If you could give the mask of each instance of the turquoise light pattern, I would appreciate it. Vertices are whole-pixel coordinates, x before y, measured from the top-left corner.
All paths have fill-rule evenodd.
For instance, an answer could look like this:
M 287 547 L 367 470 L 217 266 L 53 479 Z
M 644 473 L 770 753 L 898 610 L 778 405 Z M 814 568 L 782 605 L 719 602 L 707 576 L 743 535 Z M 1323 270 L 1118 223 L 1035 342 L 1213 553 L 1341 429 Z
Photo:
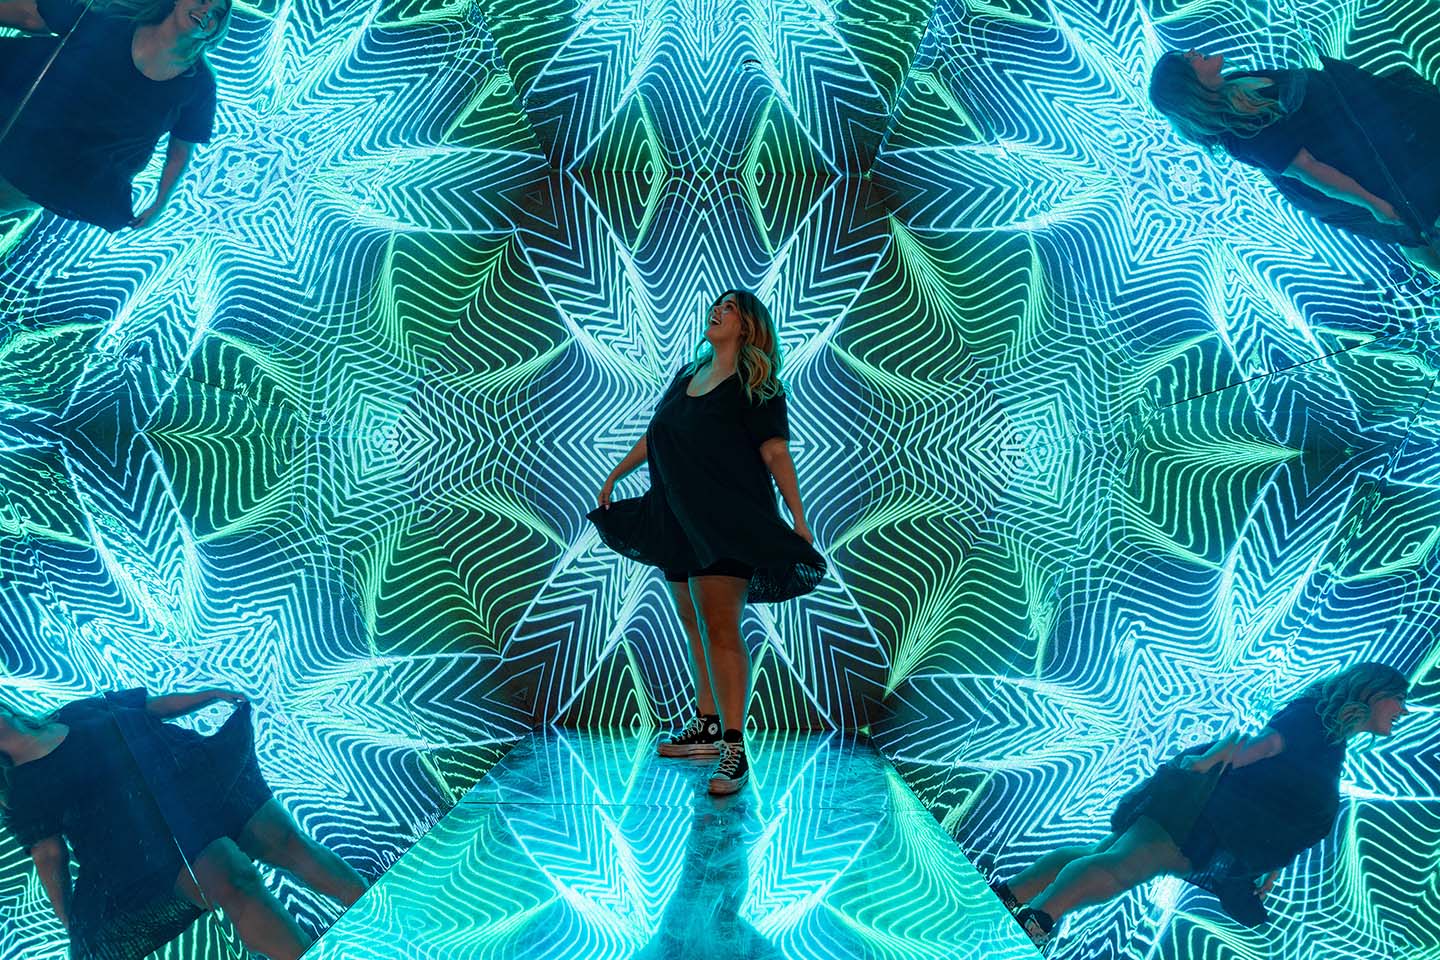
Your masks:
M 822 957 L 880 960 L 943 960 L 968 954 L 994 960 L 1034 960 L 1036 952 L 958 849 L 874 748 L 835 734 L 759 733 L 751 740 L 755 782 L 741 795 L 716 799 L 703 790 L 709 764 L 657 758 L 649 738 L 625 734 L 551 731 L 524 740 L 327 935 L 312 953 L 315 960 L 402 956 L 457 960 L 600 957 L 622 960 L 799 960 Z
M 1014 429 L 1022 455 L 982 525 L 918 580 L 956 584 L 932 630 L 896 648 L 888 683 L 894 715 L 876 727 L 881 746 L 971 857 L 1008 876 L 1054 847 L 1100 839 L 1117 798 L 1174 750 L 1239 726 L 1251 731 L 1310 681 L 1361 659 L 1389 661 L 1417 678 L 1416 709 L 1390 741 L 1354 744 L 1345 772 L 1343 813 L 1335 834 L 1280 877 L 1267 929 L 1248 932 L 1222 916 L 1214 900 L 1169 880 L 1072 917 L 1053 949 L 1058 958 L 1421 958 L 1440 948 L 1440 927 L 1423 916 L 1437 901 L 1428 877 L 1439 850 L 1440 782 L 1429 759 L 1440 739 L 1433 703 L 1436 675 L 1435 287 L 1412 277 L 1395 252 L 1348 238 L 1287 207 L 1254 171 L 1185 146 L 1144 101 L 1149 67 L 1164 49 L 1223 51 L 1235 66 L 1305 66 L 1321 51 L 1382 71 L 1405 63 L 1436 80 L 1437 25 L 1402 5 L 1323 4 L 943 4 L 937 9 L 907 80 L 873 179 L 894 191 L 909 264 L 947 308 L 979 376 Z
M 644 428 L 653 400 L 699 339 L 701 310 L 721 288 L 756 288 L 780 317 L 797 464 L 813 528 L 834 572 L 812 597 L 746 613 L 757 727 L 867 728 L 969 857 L 1011 871 L 1047 848 L 1096 837 L 1113 801 L 1167 752 L 1236 724 L 1254 725 L 1311 679 L 1358 659 L 1387 659 L 1421 681 L 1396 739 L 1352 752 L 1341 828 L 1280 881 L 1267 931 L 1239 931 L 1204 898 L 1167 883 L 1073 918 L 1052 957 L 1420 959 L 1440 949 L 1432 876 L 1440 845 L 1435 713 L 1436 301 L 1395 254 L 1324 228 L 1283 205 L 1253 173 L 1182 146 L 1142 102 L 1148 64 L 1168 46 L 1226 50 L 1242 65 L 1310 63 L 1317 52 L 1440 75 L 1440 26 L 1418 5 L 1028 3 L 784 2 L 268 3 L 242 6 L 215 64 L 222 91 L 217 135 L 154 230 L 115 236 L 45 217 L 0 223 L 0 670 L 14 702 L 37 709 L 108 687 L 237 684 L 256 697 L 262 766 L 304 827 L 374 874 L 401 857 L 535 719 L 648 734 L 691 709 L 682 640 L 659 575 L 605 552 L 583 519 L 604 476 Z M 64 939 L 22 854 L 0 849 L 0 959 L 63 957 Z M 229 927 L 207 919 L 165 956 L 240 956 Z M 286 904 L 319 929 L 335 911 L 276 877 Z

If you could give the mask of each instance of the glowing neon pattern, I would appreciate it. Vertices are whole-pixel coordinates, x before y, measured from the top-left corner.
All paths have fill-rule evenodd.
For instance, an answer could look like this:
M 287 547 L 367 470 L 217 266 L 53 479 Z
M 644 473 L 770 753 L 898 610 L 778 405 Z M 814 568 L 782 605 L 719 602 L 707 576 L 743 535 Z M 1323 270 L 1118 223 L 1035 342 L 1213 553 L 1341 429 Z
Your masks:
M 1142 102 L 1147 66 L 1165 46 L 1232 50 L 1256 64 L 1304 63 L 1318 48 L 1377 69 L 1405 62 L 1435 80 L 1438 25 L 1417 4 L 1220 6 L 1203 18 L 1176 4 L 607 2 L 246 6 L 219 56 L 220 132 L 153 233 L 114 236 L 48 219 L 5 229 L 0 284 L 0 642 L 8 696 L 37 708 L 108 686 L 236 683 L 256 695 L 265 770 L 303 825 L 372 873 L 386 867 L 465 793 L 534 718 L 649 733 L 690 708 L 683 646 L 660 578 L 601 549 L 582 521 L 602 477 L 644 427 L 653 398 L 698 338 L 700 308 L 723 287 L 757 288 L 781 318 L 801 489 L 835 576 L 804 601 L 745 614 L 757 672 L 752 714 L 761 727 L 866 727 L 969 856 L 1013 869 L 1045 849 L 1094 837 L 1116 796 L 1175 746 L 1263 715 L 1314 677 L 1363 656 L 1412 669 L 1423 708 L 1435 683 L 1434 302 L 1391 253 L 1331 232 L 1283 206 L 1253 174 L 1182 147 Z M 1416 711 L 1392 742 L 1354 752 L 1343 828 L 1281 880 L 1268 931 L 1239 932 L 1201 899 L 1167 884 L 1075 917 L 1052 955 L 1062 957 L 1425 956 L 1440 945 L 1430 873 L 1437 847 L 1434 713 Z M 0 853 L 1 957 L 59 957 L 64 943 L 29 868 L 8 845 Z M 238 956 L 229 928 L 206 921 L 171 949 L 172 957 Z M 276 880 L 289 907 L 320 928 L 334 911 Z

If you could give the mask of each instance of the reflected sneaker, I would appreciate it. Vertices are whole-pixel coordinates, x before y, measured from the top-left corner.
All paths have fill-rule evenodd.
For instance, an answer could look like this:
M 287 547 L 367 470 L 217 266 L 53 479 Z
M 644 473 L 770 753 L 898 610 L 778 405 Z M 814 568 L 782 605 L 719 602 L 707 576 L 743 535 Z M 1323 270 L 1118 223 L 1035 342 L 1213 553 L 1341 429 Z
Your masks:
M 997 880 L 990 883 L 990 889 L 1012 915 L 1018 913 L 1023 906 L 1018 900 L 1007 883 Z
M 726 795 L 738 792 L 745 784 L 748 779 L 748 761 L 743 740 L 721 740 L 719 746 L 721 751 L 720 759 L 709 780 L 709 793 L 717 795 Z
M 658 755 L 666 757 L 715 757 L 720 755 L 718 744 L 721 738 L 721 728 L 718 716 L 700 716 L 696 715 L 680 732 L 662 740 L 658 746 Z
M 1054 921 L 1046 911 L 1030 908 L 1025 908 L 1015 915 L 1015 919 L 1030 938 L 1033 945 L 1040 949 L 1042 953 L 1054 934 Z

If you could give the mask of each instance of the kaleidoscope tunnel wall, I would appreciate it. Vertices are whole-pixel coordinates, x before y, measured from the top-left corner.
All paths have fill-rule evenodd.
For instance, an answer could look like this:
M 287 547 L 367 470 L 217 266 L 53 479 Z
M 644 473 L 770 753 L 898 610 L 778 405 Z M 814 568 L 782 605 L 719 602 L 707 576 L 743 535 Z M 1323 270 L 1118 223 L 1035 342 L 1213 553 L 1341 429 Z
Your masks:
M 1423 957 L 1440 948 L 1430 880 L 1440 853 L 1435 714 L 1435 294 L 1394 252 L 1340 235 L 1285 206 L 1257 176 L 1180 144 L 1143 101 L 1144 77 L 1160 50 L 1198 45 L 1251 65 L 1310 64 L 1317 52 L 1439 76 L 1433 19 L 1406 4 L 1272 5 L 857 3 L 538 3 L 243 5 L 213 63 L 222 91 L 216 135 L 158 226 L 118 235 L 44 216 L 5 222 L 0 355 L 0 639 L 7 700 L 39 709 L 110 687 L 240 686 L 255 699 L 261 763 L 282 802 L 309 831 L 373 876 L 403 854 L 535 722 L 648 734 L 691 709 L 683 642 L 660 576 L 605 551 L 583 519 L 606 473 L 642 432 L 658 391 L 699 342 L 702 309 L 725 287 L 757 289 L 780 320 L 797 472 L 830 577 L 807 599 L 746 611 L 757 727 L 867 731 L 970 859 L 1011 871 L 1051 847 L 1098 838 L 1115 799 L 1174 749 L 1264 716 L 1315 678 L 1361 658 L 1393 662 L 1418 682 L 1397 737 L 1351 750 L 1341 826 L 1281 878 L 1264 931 L 1237 929 L 1207 897 L 1167 880 L 1072 919 L 1055 954 L 1073 957 Z M 0 857 L 0 957 L 64 956 L 64 940 L 24 855 L 9 843 Z M 229 926 L 207 917 L 164 956 L 243 956 Z M 333 907 L 275 876 L 283 900 L 314 928 L 334 920 Z

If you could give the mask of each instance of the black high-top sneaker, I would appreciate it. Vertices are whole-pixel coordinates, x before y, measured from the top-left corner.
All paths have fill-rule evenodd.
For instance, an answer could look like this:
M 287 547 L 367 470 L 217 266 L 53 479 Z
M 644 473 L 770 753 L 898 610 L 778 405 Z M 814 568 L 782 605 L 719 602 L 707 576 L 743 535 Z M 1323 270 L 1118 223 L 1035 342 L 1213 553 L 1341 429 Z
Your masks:
M 745 784 L 748 779 L 748 761 L 743 740 L 738 730 L 727 730 L 719 745 L 721 750 L 720 759 L 709 780 L 709 793 L 717 795 L 725 795 L 737 793 Z
M 1046 948 L 1054 935 L 1054 921 L 1046 911 L 1025 907 L 1014 918 L 1030 937 L 1033 945 L 1040 949 L 1042 953 L 1046 953 Z
M 721 729 L 719 717 L 715 715 L 697 715 L 680 731 L 662 740 L 658 746 L 658 755 L 668 757 L 715 757 L 720 755 L 720 750 L 717 744 L 721 737 Z
M 1023 906 L 1006 882 L 999 880 L 995 880 L 989 884 L 991 892 L 999 899 L 1009 912 L 1013 915 L 1019 912 Z

